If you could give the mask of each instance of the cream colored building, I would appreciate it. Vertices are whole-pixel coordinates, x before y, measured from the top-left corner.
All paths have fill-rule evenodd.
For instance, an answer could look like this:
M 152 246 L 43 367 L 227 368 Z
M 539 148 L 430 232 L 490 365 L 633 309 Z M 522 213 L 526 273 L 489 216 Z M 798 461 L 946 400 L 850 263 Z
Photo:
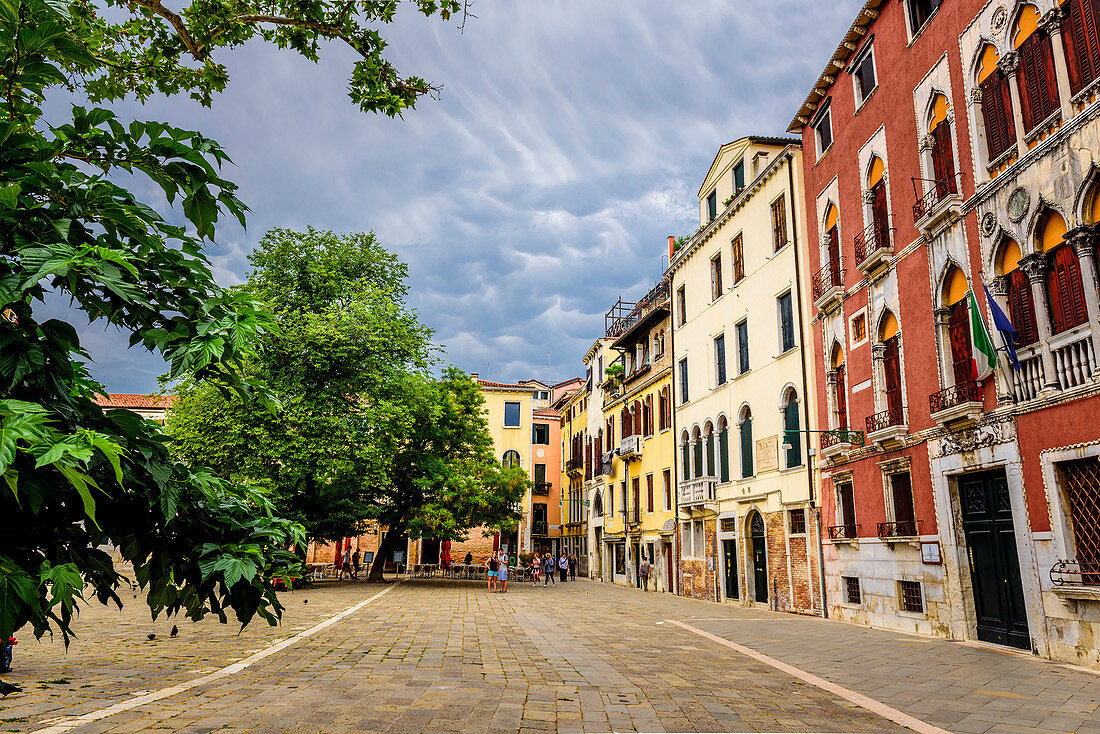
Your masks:
M 801 151 L 794 139 L 747 137 L 721 146 L 699 190 L 701 228 L 682 246 L 670 240 L 676 442 L 677 446 L 679 585 L 681 595 L 805 612 L 820 608 L 819 527 L 807 437 L 808 416 L 815 415 L 811 377 L 812 346 L 805 252 Z

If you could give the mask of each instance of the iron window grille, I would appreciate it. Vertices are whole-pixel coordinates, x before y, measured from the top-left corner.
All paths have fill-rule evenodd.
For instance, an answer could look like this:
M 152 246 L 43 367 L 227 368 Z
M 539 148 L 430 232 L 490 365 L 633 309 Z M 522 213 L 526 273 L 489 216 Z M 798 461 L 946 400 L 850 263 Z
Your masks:
M 916 613 L 924 613 L 924 607 L 920 581 L 899 581 L 901 607 L 904 611 Z
M 846 601 L 848 604 L 859 605 L 862 603 L 860 583 L 858 577 L 843 577 L 845 585 Z

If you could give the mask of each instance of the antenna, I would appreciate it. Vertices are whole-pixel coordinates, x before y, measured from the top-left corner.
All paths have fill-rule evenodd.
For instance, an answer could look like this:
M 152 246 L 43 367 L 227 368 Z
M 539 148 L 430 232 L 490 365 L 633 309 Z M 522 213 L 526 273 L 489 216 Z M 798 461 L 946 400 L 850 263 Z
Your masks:
M 552 384 L 551 379 L 551 355 L 550 351 L 545 353 L 546 361 L 546 383 L 548 387 Z
M 490 362 L 483 363 L 485 375 L 486 380 L 491 376 L 490 372 L 491 366 Z

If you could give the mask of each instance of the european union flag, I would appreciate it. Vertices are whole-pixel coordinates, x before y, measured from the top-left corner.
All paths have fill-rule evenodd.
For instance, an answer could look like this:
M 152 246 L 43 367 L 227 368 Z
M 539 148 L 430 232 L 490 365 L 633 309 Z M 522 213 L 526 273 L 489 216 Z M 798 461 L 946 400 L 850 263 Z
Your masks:
M 983 282 L 983 287 L 987 299 L 987 303 L 996 329 L 1000 332 L 1008 355 L 1015 370 L 1020 370 L 1021 366 L 1017 356 L 1015 346 L 1017 339 L 1017 331 L 1007 316 L 1001 309 L 992 297 L 987 287 Z

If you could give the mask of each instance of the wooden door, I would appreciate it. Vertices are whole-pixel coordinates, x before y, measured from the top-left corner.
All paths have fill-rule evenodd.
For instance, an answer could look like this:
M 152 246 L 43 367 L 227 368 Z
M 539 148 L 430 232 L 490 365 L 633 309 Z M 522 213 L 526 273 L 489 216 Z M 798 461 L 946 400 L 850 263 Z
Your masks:
M 751 534 L 754 580 L 754 592 L 755 601 L 761 603 L 768 603 L 768 581 L 766 551 L 766 535 L 764 522 L 759 512 L 754 512 L 751 522 Z

